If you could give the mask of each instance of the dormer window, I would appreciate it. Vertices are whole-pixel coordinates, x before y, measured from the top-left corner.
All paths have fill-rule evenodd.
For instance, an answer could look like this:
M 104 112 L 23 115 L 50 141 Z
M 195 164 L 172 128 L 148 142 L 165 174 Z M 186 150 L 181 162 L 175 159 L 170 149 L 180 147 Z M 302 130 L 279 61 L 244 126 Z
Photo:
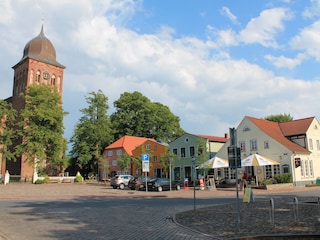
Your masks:
M 246 125 L 243 129 L 243 132 L 248 131 L 250 131 L 250 128 L 247 126 Z

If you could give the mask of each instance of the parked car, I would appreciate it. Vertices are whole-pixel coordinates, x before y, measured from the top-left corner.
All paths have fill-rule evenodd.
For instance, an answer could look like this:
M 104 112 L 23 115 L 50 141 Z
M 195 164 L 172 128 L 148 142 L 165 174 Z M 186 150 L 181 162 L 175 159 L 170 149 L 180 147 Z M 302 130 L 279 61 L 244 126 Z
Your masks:
M 130 181 L 129 179 L 128 186 L 131 190 L 141 190 L 145 188 L 146 181 L 146 177 L 148 182 L 149 181 L 152 179 L 150 177 L 142 176 L 137 176 L 132 179 Z
M 135 178 L 131 175 L 117 175 L 112 178 L 111 179 L 110 185 L 115 189 L 119 188 L 120 189 L 124 189 L 127 185 L 128 187 L 128 183 L 131 179 Z
M 166 178 L 154 178 L 147 182 L 148 191 L 158 191 L 160 192 L 164 190 L 170 190 L 170 179 Z M 180 190 L 181 187 L 179 183 L 174 181 L 172 182 L 171 183 L 171 189 L 174 190 Z

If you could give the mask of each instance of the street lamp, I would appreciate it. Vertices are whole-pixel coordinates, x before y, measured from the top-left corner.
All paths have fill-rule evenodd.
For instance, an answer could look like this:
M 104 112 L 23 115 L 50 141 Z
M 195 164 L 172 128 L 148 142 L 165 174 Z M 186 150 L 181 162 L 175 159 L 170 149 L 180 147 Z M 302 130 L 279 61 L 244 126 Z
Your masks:
M 196 187 L 195 183 L 196 179 L 196 174 L 195 163 L 196 159 L 194 155 L 192 158 L 193 168 L 193 179 L 194 195 L 194 212 L 196 209 L 196 193 L 195 189 Z
M 172 171 L 171 167 L 172 163 L 172 158 L 170 158 L 169 161 L 169 172 L 170 186 L 170 191 L 172 191 Z

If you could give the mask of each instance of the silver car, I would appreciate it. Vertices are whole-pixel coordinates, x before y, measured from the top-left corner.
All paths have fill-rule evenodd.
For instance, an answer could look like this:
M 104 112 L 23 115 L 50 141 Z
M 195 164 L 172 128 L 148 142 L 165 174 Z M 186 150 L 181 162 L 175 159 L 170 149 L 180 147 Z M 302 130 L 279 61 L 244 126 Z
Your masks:
M 132 179 L 135 178 L 131 175 L 117 175 L 112 178 L 111 177 L 111 181 L 110 185 L 114 188 L 112 189 L 115 189 L 120 188 L 118 189 L 123 189 L 128 186 L 128 182 Z

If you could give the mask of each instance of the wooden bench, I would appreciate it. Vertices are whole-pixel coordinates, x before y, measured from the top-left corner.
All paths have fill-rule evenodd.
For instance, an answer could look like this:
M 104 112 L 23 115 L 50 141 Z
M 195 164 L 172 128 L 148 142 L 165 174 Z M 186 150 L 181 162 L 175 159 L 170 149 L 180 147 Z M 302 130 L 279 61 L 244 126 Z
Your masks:
M 50 182 L 48 183 L 60 183 L 60 180 L 58 179 L 50 179 Z

